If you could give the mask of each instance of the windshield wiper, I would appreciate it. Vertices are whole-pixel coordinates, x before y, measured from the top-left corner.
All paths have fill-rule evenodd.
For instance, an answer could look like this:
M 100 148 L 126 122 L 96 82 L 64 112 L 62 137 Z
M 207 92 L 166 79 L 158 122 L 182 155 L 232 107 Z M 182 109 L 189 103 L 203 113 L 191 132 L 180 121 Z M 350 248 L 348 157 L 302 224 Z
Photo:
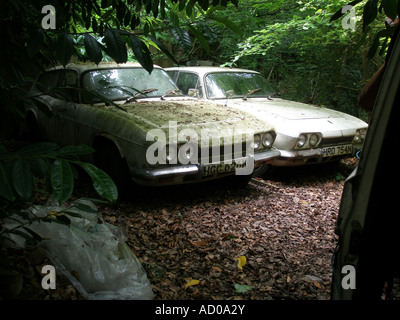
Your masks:
M 255 92 L 259 91 L 262 89 L 260 88 L 256 88 L 258 89 L 247 90 L 249 91 L 243 98 L 243 100 L 247 100 L 247 97 Z
M 135 100 L 136 100 L 136 98 L 140 96 L 145 95 L 148 93 L 154 92 L 159 90 L 156 88 L 147 88 L 149 89 L 144 89 L 139 92 L 135 93 L 133 97 L 128 98 L 123 104 L 127 104 Z
M 172 95 L 174 96 L 178 95 L 178 93 L 182 94 L 182 91 L 179 89 L 169 89 L 171 90 L 167 90 L 167 92 L 163 95 L 161 96 L 161 100 L 164 100 L 166 96 Z

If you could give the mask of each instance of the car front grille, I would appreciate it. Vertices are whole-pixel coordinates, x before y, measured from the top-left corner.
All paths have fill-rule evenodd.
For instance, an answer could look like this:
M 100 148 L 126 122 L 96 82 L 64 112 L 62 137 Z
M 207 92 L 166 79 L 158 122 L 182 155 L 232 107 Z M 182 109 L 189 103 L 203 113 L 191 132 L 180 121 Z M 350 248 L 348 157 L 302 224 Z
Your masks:
M 327 138 L 323 138 L 319 146 L 320 147 L 332 146 L 339 145 L 352 143 L 354 136 L 347 136 L 343 137 L 339 137 Z
M 199 158 L 204 165 L 208 160 L 208 163 L 218 162 L 222 162 L 226 160 L 231 160 L 244 157 L 246 156 L 246 142 L 236 145 L 227 145 L 225 150 L 225 145 L 213 146 L 209 148 L 203 148 L 203 152 L 200 148 L 199 153 Z M 226 150 L 226 154 L 225 153 Z

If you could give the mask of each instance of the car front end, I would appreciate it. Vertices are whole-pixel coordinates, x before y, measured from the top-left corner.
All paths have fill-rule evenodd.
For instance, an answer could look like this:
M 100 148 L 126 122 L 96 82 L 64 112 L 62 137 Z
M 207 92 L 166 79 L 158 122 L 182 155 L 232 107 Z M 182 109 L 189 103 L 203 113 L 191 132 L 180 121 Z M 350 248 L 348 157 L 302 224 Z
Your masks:
M 150 186 L 172 185 L 205 181 L 232 175 L 250 179 L 255 169 L 261 166 L 269 164 L 281 154 L 273 146 L 276 134 L 272 127 L 266 128 L 264 123 L 247 114 L 233 110 L 227 110 L 218 105 L 204 101 L 179 97 L 169 99 L 163 102 L 145 99 L 126 106 L 130 120 L 135 122 L 135 126 L 144 127 L 141 140 L 136 142 L 142 148 L 140 153 L 129 151 L 135 148 L 125 148 L 124 157 L 127 161 L 131 176 L 135 183 Z
M 165 69 L 179 86 L 186 86 L 188 93 L 201 99 L 211 100 L 222 105 L 236 109 L 243 112 L 248 112 L 259 119 L 272 124 L 275 128 L 277 135 L 274 145 L 281 153 L 280 157 L 273 160 L 272 165 L 277 166 L 292 166 L 333 161 L 348 157 L 354 156 L 361 150 L 368 126 L 364 121 L 345 113 L 326 108 L 282 99 L 274 96 L 275 92 L 267 80 L 258 72 L 252 70 L 229 68 L 201 66 L 197 67 L 174 67 Z

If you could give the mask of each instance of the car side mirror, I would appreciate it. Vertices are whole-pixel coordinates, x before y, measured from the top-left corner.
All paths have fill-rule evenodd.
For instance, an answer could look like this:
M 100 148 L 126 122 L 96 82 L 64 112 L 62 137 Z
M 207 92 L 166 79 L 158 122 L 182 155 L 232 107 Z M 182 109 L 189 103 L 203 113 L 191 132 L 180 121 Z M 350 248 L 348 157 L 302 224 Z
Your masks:
M 224 106 L 227 106 L 227 104 L 229 100 L 234 94 L 234 90 L 227 90 L 225 93 L 227 99 Z
M 188 95 L 192 97 L 196 97 L 199 98 L 199 90 L 197 89 L 189 88 L 188 91 Z
M 228 98 L 228 99 L 232 97 L 234 94 L 234 90 L 228 90 L 227 92 L 226 90 L 225 96 L 226 94 L 226 98 Z

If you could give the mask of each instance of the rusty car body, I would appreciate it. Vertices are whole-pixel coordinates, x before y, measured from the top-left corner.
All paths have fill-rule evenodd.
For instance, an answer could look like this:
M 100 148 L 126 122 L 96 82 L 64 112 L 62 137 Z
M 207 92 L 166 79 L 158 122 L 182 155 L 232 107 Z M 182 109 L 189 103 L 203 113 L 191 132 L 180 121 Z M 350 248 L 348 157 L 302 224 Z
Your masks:
M 155 65 L 151 75 L 138 64 L 132 63 L 119 64 L 111 63 L 91 64 L 79 63 L 50 69 L 40 75 L 30 92 L 35 102 L 26 106 L 27 127 L 29 131 L 61 145 L 75 144 L 85 144 L 93 147 L 95 151 L 89 160 L 108 173 L 118 185 L 123 185 L 129 180 L 138 185 L 154 186 L 171 185 L 204 181 L 231 175 L 251 177 L 253 169 L 270 162 L 280 154 L 272 146 L 276 135 L 273 127 L 251 115 L 234 109 L 229 109 L 211 102 L 203 101 L 182 95 L 171 79 L 162 68 Z

